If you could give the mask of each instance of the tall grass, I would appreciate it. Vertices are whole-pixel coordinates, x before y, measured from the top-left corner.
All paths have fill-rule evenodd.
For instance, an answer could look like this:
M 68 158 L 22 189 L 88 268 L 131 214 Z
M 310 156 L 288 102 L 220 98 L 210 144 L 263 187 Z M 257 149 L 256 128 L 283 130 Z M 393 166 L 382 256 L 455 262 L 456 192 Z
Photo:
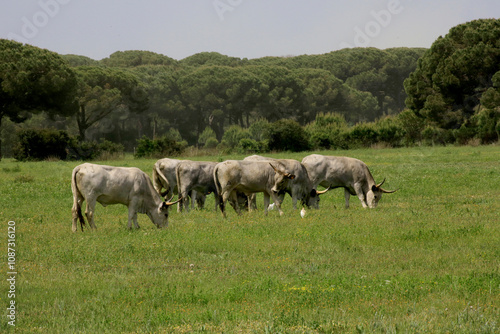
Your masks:
M 283 218 L 273 211 L 266 217 L 261 210 L 239 216 L 230 208 L 227 220 L 214 210 L 213 197 L 209 198 L 205 209 L 182 214 L 171 210 L 170 227 L 157 230 L 145 215 L 139 215 L 140 230 L 127 231 L 127 209 L 123 206 L 96 207 L 95 219 L 98 231 L 71 232 L 71 170 L 77 163 L 60 161 L 25 163 L 5 160 L 0 163 L 1 219 L 5 236 L 9 220 L 16 220 L 18 276 L 16 301 L 18 305 L 16 331 L 22 333 L 168 333 L 172 332 L 327 333 L 376 332 L 463 333 L 494 333 L 499 331 L 500 279 L 499 267 L 500 251 L 500 149 L 496 146 L 339 151 L 320 153 L 353 156 L 366 162 L 378 182 L 387 177 L 384 187 L 400 189 L 396 193 L 384 195 L 376 210 L 364 210 L 356 197 L 351 197 L 351 209 L 344 209 L 343 190 L 332 190 L 322 197 L 320 210 L 309 210 L 302 220 L 297 209 L 293 212 L 290 197 L 285 198 Z M 150 174 L 155 160 L 136 160 L 129 158 L 101 163 L 122 166 L 137 166 Z M 243 156 L 195 157 L 199 160 L 239 159 Z M 7 285 L 1 284 L 0 301 L 7 308 Z M 273 156 L 300 159 L 307 154 L 281 154 Z M 0 325 L 1 331 L 12 330 L 4 317 Z M 262 196 L 257 204 L 262 208 Z

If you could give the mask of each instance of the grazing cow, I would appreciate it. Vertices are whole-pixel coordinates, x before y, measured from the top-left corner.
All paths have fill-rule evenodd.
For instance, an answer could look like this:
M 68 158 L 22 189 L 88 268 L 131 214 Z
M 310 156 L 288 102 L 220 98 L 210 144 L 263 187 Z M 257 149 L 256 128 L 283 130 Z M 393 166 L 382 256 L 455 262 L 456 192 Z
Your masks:
M 154 166 L 152 176 L 154 187 L 162 197 L 171 198 L 175 195 L 179 194 L 175 169 L 180 162 L 190 161 L 188 160 L 182 160 L 166 158 L 157 161 Z M 195 200 L 200 208 L 204 207 L 205 197 L 203 193 L 198 194 L 194 191 L 193 191 L 188 193 L 188 194 L 191 199 L 191 206 L 194 207 Z M 181 203 L 179 203 L 177 209 L 179 213 L 181 210 Z M 188 197 L 183 197 L 187 203 L 189 203 Z M 161 192 L 163 188 L 165 191 Z
M 213 192 L 215 196 L 215 208 L 217 208 L 219 198 L 213 177 L 213 171 L 218 162 L 213 162 L 193 161 L 185 160 L 178 163 L 175 170 L 176 176 L 176 180 L 179 196 L 185 200 L 180 202 L 184 204 L 186 211 L 189 211 L 189 204 L 187 200 L 187 196 L 192 190 L 196 191 L 197 195 L 201 195 L 205 196 L 208 194 Z
M 375 208 L 381 198 L 383 193 L 392 193 L 396 191 L 388 191 L 381 188 L 385 180 L 381 183 L 377 185 L 374 179 L 365 163 L 357 159 L 346 157 L 326 156 L 315 154 L 303 157 L 302 163 L 306 168 L 315 189 L 319 185 L 324 187 L 335 188 L 343 187 L 345 196 L 345 205 L 348 209 L 349 203 L 350 195 L 357 195 L 361 202 L 364 208 Z
M 276 159 L 264 157 L 258 155 L 254 155 L 244 158 L 244 160 L 263 161 L 278 162 L 285 166 L 285 170 L 296 176 L 294 179 L 289 181 L 285 190 L 292 198 L 293 208 L 297 210 L 297 201 L 300 200 L 302 205 L 308 207 L 319 208 L 319 195 L 326 193 L 327 189 L 323 191 L 317 191 L 313 186 L 306 169 L 299 161 L 291 159 Z M 280 204 L 284 198 L 284 193 L 280 191 L 279 198 L 280 198 Z
M 159 228 L 168 226 L 168 212 L 169 206 L 178 202 L 164 202 L 154 187 L 148 175 L 137 168 L 132 168 L 116 167 L 84 163 L 74 168 L 71 181 L 74 203 L 72 209 L 72 214 L 73 222 L 72 229 L 75 233 L 77 229 L 77 222 L 79 219 L 82 231 L 85 223 L 81 210 L 82 203 L 86 200 L 86 208 L 85 213 L 89 224 L 92 229 L 96 229 L 93 218 L 96 202 L 98 202 L 104 206 L 114 204 L 122 204 L 128 206 L 128 228 L 132 229 L 132 220 L 136 228 L 140 228 L 137 222 L 137 213 L 147 214 L 153 223 Z
M 267 214 L 270 196 L 272 197 L 281 215 L 283 214 L 279 202 L 277 195 L 281 190 L 285 189 L 288 181 L 295 178 L 295 176 L 287 172 L 284 166 L 279 163 L 272 164 L 266 161 L 245 161 L 229 160 L 217 164 L 214 169 L 214 179 L 220 198 L 220 207 L 224 217 L 226 217 L 225 209 L 225 204 L 230 196 L 234 198 L 236 194 L 235 190 L 242 192 L 248 196 L 257 192 L 264 192 L 264 204 L 265 214 Z M 236 210 L 240 214 L 241 210 Z M 249 203 L 249 211 L 251 207 Z

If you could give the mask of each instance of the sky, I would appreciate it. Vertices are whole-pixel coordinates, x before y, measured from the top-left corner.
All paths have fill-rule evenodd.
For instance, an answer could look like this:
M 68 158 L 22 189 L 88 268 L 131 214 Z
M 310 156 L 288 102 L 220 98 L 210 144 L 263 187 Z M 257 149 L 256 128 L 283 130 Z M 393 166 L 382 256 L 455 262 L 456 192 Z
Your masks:
M 438 37 L 446 35 L 453 26 L 480 18 L 500 18 L 500 1 L 495 0 L 266 0 L 70 0 L 0 0 L 0 38 L 6 38 L 33 45 L 63 54 L 83 55 L 99 61 L 117 51 L 136 50 L 152 51 L 179 60 L 200 52 L 216 52 L 233 57 L 253 59 L 268 56 L 291 56 L 309 54 L 322 54 L 348 47 L 374 47 L 382 49 L 394 47 L 420 47 L 429 48 Z

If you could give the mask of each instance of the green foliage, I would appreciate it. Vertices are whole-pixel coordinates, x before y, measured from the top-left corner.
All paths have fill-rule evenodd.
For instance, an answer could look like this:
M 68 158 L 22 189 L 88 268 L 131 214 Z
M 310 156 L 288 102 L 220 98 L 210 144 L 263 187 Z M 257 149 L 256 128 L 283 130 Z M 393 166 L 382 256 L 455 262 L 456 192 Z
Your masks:
M 369 147 L 377 142 L 378 133 L 373 123 L 359 123 L 349 129 L 347 136 L 349 143 L 350 147 Z
M 183 151 L 185 147 L 182 143 L 177 142 L 173 139 L 166 136 L 160 138 L 154 139 L 150 139 L 144 136 L 137 141 L 137 147 L 134 156 L 137 158 L 159 158 L 176 156 L 180 155 Z
M 423 117 L 429 122 L 443 129 L 457 129 L 473 116 L 483 96 L 493 84 L 494 75 L 500 70 L 500 47 L 498 43 L 500 36 L 500 19 L 484 19 L 473 21 L 453 27 L 445 37 L 438 38 L 431 47 L 418 62 L 417 68 L 404 83 L 407 96 L 406 103 L 407 107 L 418 115 Z
M 27 129 L 18 131 L 18 141 L 13 151 L 14 158 L 20 161 L 31 161 L 44 160 L 48 158 L 54 158 L 64 160 L 67 156 L 67 149 L 70 143 L 70 137 L 66 131 L 46 129 Z
M 344 116 L 340 114 L 330 113 L 325 114 L 321 113 L 316 116 L 316 119 L 305 127 L 305 130 L 309 139 L 309 142 L 312 148 L 319 149 L 342 149 L 347 148 L 346 134 L 348 126 Z
M 233 125 L 228 128 L 224 133 L 221 143 L 226 147 L 232 149 L 237 147 L 242 139 L 249 139 L 250 137 L 248 130 L 244 129 L 237 125 Z
M 177 61 L 169 57 L 149 51 L 144 51 L 130 50 L 128 51 L 119 51 L 115 52 L 108 57 L 101 60 L 100 63 L 106 66 L 111 67 L 120 67 L 125 68 L 136 67 L 146 65 L 154 65 L 173 66 L 177 64 Z
M 297 122 L 292 120 L 283 119 L 273 123 L 270 133 L 268 147 L 272 151 L 282 151 L 299 152 L 308 150 L 310 147 L 306 131 Z

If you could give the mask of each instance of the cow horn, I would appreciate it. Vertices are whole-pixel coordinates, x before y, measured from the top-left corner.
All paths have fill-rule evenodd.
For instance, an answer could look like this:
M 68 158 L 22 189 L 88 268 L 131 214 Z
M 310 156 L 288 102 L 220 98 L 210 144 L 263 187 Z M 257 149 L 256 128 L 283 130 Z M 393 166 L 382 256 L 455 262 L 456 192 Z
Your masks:
M 283 174 L 281 171 L 276 168 L 273 164 L 269 163 L 272 168 L 273 168 L 275 172 L 282 174 Z
M 375 186 L 378 188 L 380 188 L 384 183 L 386 179 L 384 177 L 384 180 L 379 184 Z
M 173 202 L 167 201 L 169 202 L 165 202 L 163 203 L 167 206 L 170 206 L 176 204 L 182 200 L 182 197 L 179 197 L 177 201 Z
M 330 188 L 330 185 L 329 187 L 322 191 L 318 191 L 316 190 L 317 195 L 321 195 L 326 193 Z
M 382 191 L 384 193 L 393 193 L 397 191 L 398 189 L 391 191 L 386 190 L 381 188 L 379 188 L 381 192 Z

